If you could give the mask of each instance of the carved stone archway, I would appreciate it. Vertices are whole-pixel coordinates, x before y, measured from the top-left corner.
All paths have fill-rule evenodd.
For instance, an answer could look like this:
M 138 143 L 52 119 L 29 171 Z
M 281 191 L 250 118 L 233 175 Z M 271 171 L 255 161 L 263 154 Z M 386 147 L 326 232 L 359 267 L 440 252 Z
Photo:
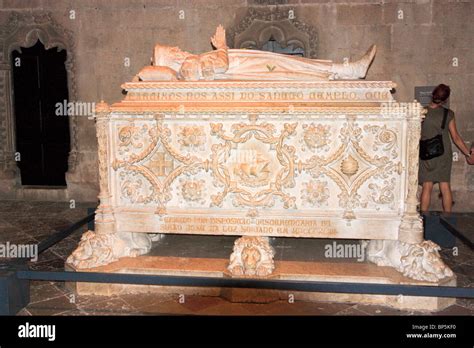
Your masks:
M 13 12 L 6 25 L 0 26 L 0 180 L 5 182 L 0 183 L 0 192 L 5 191 L 10 185 L 19 186 L 19 172 L 14 159 L 16 145 L 15 138 L 15 128 L 12 92 L 13 85 L 12 76 L 11 55 L 13 51 L 33 46 L 39 39 L 46 49 L 57 47 L 59 51 L 65 49 L 67 53 L 67 59 L 65 63 L 68 83 L 69 101 L 76 101 L 76 89 L 74 69 L 74 43 L 72 33 L 59 25 L 52 17 L 50 13 L 23 13 Z M 69 121 L 71 144 L 68 162 L 68 174 L 75 172 L 77 161 L 77 124 L 75 118 L 71 117 Z
M 227 29 L 227 41 L 230 48 L 253 48 L 260 49 L 271 39 L 277 41 L 283 48 L 292 45 L 303 49 L 305 57 L 313 58 L 317 58 L 318 38 L 317 32 L 315 28 L 300 21 L 292 18 L 295 10 L 290 8 L 265 8 L 259 9 L 250 7 L 243 20 L 235 26 Z

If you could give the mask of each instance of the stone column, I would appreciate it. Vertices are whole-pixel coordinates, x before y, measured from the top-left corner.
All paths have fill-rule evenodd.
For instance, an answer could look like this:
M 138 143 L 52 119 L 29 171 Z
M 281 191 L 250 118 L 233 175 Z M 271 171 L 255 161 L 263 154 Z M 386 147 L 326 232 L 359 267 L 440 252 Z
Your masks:
M 99 177 L 99 197 L 100 203 L 96 211 L 95 223 L 96 229 L 96 233 L 115 233 L 115 221 L 112 208 L 110 203 L 111 195 L 109 187 L 109 183 L 108 162 L 109 164 L 108 133 L 107 128 L 109 124 L 110 109 L 108 104 L 103 102 L 103 101 L 96 106 L 96 125 L 98 144 Z
M 20 183 L 19 170 L 15 161 L 15 143 L 13 129 L 14 131 L 11 94 L 11 65 L 0 59 L 0 192 L 4 198 L 15 198 L 15 189 Z
M 405 201 L 405 211 L 403 215 L 399 230 L 399 241 L 407 243 L 419 243 L 423 241 L 423 226 L 421 217 L 417 210 L 418 201 L 417 197 L 418 181 L 419 155 L 419 144 L 421 133 L 421 122 L 425 112 L 421 105 L 416 101 L 409 106 L 407 114 L 407 138 L 408 138 L 406 154 L 407 158 L 407 185 Z

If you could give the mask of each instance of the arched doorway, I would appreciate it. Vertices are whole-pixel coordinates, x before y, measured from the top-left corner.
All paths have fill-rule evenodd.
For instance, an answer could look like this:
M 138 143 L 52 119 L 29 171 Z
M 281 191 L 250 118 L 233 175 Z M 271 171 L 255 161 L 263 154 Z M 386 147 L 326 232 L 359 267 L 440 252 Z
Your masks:
M 59 188 L 54 181 L 48 184 L 40 183 L 23 185 L 25 181 L 20 174 L 18 156 L 25 162 L 25 154 L 21 154 L 22 149 L 17 149 L 17 122 L 15 112 L 14 78 L 15 68 L 13 56 L 20 52 L 28 52 L 24 50 L 30 48 L 40 42 L 46 51 L 55 53 L 62 52 L 61 55 L 67 56 L 66 61 L 61 60 L 67 72 L 67 99 L 71 102 L 77 102 L 77 95 L 75 79 L 75 64 L 74 59 L 76 50 L 73 33 L 65 29 L 55 21 L 49 12 L 37 12 L 12 12 L 6 24 L 0 27 L 0 196 L 12 199 L 31 199 L 54 200 L 67 200 L 71 188 L 82 193 L 80 175 L 77 170 L 77 165 L 79 156 L 77 135 L 78 118 L 74 116 L 67 117 L 63 116 L 69 126 L 69 140 L 68 170 L 66 176 L 67 187 L 65 187 L 64 178 Z
M 13 105 L 15 122 L 17 161 L 20 172 L 22 185 L 66 186 L 65 174 L 68 169 L 68 156 L 70 149 L 70 142 L 69 121 L 67 115 L 56 114 L 57 104 L 67 103 L 69 98 L 68 94 L 67 73 L 65 66 L 67 55 L 66 50 L 59 50 L 55 47 L 46 49 L 39 39 L 33 46 L 13 51 L 11 57 L 13 84 Z

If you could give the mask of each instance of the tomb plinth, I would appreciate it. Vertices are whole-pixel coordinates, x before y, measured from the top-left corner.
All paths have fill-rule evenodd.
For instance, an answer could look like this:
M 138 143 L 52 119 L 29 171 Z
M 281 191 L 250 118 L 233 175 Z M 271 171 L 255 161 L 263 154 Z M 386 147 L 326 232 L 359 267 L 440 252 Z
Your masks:
M 455 284 L 454 275 L 439 257 L 437 244 L 423 240 L 422 220 L 416 210 L 417 200 L 418 148 L 423 109 L 419 103 L 396 103 L 390 91 L 396 86 L 391 82 L 353 81 L 185 81 L 150 82 L 139 81 L 121 85 L 128 92 L 121 102 L 111 105 L 101 102 L 96 108 L 100 185 L 100 204 L 96 212 L 96 229 L 85 233 L 76 251 L 69 257 L 67 268 L 75 270 L 140 271 L 127 266 L 131 257 L 154 258 L 146 255 L 154 242 L 169 234 L 227 235 L 237 236 L 233 251 L 223 270 L 214 269 L 223 262 L 213 262 L 212 272 L 235 277 L 281 277 L 282 270 L 276 269 L 270 237 L 350 239 L 361 239 L 366 259 L 378 265 L 393 268 L 385 283 L 414 283 Z M 82 285 L 82 293 L 104 292 L 103 285 L 89 287 Z M 451 300 L 439 301 L 430 299 L 426 309 L 436 309 L 439 303 L 451 304 Z M 307 279 L 322 279 L 324 274 L 313 268 Z M 155 261 L 152 274 L 169 274 Z M 285 265 L 285 279 L 291 279 L 291 263 Z M 343 275 L 335 278 L 353 280 L 358 276 Z M 395 270 L 401 273 L 400 278 L 392 276 Z M 372 282 L 379 278 L 367 274 Z M 184 267 L 178 274 L 188 274 Z M 379 301 L 369 296 L 367 302 Z M 196 271 L 189 269 L 190 276 Z

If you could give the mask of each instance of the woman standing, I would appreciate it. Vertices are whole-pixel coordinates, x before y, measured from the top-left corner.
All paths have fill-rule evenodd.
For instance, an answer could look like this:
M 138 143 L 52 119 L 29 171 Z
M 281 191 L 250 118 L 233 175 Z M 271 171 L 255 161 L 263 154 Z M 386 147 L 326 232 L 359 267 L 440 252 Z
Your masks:
M 428 211 L 430 205 L 431 195 L 434 183 L 438 183 L 442 197 L 443 212 L 451 212 L 452 206 L 452 194 L 450 186 L 450 182 L 452 162 L 452 153 L 450 136 L 455 144 L 466 157 L 467 160 L 471 160 L 471 150 L 468 149 L 458 132 L 456 126 L 453 111 L 448 109 L 446 121 L 444 130 L 442 125 L 445 112 L 445 108 L 443 107 L 450 95 L 450 87 L 441 83 L 432 91 L 432 101 L 428 107 L 428 111 L 422 125 L 421 136 L 421 140 L 429 139 L 434 137 L 438 134 L 442 134 L 444 149 L 443 155 L 427 160 L 420 160 L 419 167 L 419 184 L 422 185 L 421 204 L 421 211 L 424 212 Z

